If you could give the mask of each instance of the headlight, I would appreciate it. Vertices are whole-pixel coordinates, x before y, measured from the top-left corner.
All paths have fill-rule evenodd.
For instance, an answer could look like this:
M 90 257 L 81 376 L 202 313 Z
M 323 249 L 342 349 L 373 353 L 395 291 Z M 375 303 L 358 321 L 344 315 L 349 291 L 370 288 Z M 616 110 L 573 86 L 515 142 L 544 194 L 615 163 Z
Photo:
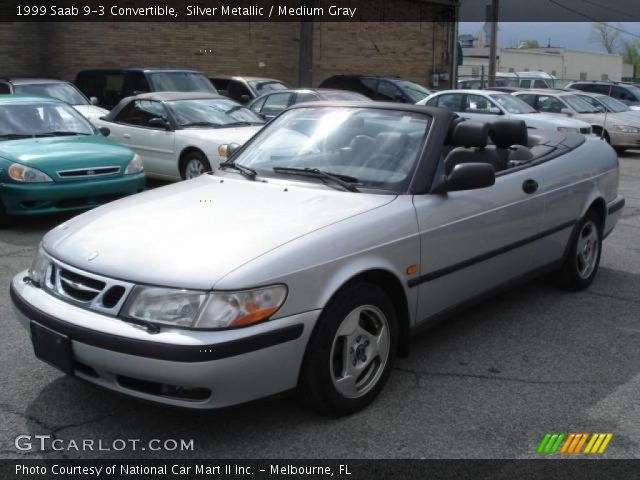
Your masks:
M 47 269 L 49 265 L 49 260 L 42 247 L 42 244 L 40 244 L 37 251 L 36 255 L 33 260 L 31 266 L 28 271 L 28 276 L 33 282 L 37 284 L 41 284 L 46 274 Z
M 132 159 L 126 168 L 124 173 L 126 175 L 138 173 L 143 171 L 144 169 L 142 158 L 138 154 L 134 154 Z
M 123 309 L 123 316 L 131 319 L 197 329 L 220 329 L 240 327 L 256 323 L 268 318 L 278 310 L 286 298 L 287 288 L 282 285 L 251 290 L 234 292 L 207 292 L 150 287 L 135 287 Z
M 13 180 L 20 182 L 28 183 L 49 182 L 53 181 L 48 175 L 34 168 L 15 163 L 9 166 L 8 173 Z
M 558 132 L 567 133 L 580 133 L 580 132 L 578 128 L 568 127 L 558 127 L 557 130 Z
M 635 134 L 640 133 L 640 128 L 631 126 L 621 125 L 614 125 L 613 129 L 618 132 L 625 133 L 633 133 Z

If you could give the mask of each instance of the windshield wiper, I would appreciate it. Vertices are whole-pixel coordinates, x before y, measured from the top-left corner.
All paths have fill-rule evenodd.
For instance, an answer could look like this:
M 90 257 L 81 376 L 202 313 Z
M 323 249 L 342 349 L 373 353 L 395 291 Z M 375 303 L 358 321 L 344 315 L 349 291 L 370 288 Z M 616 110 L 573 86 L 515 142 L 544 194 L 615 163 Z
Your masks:
M 308 176 L 332 181 L 347 190 L 353 192 L 360 192 L 354 184 L 358 182 L 358 178 L 326 172 L 317 168 L 279 167 L 277 166 L 272 168 L 275 173 L 283 173 L 288 174 Z
M 219 127 L 222 125 L 205 121 L 199 121 L 195 122 L 191 122 L 179 125 L 182 127 L 200 126 Z
M 222 125 L 220 126 L 223 128 L 230 127 L 245 126 L 262 125 L 262 123 L 257 122 L 241 121 L 237 121 L 239 122 L 234 122 Z
M 257 175 L 257 171 L 252 168 L 241 165 L 234 162 L 227 161 L 220 163 L 219 167 L 226 168 L 230 168 L 235 170 L 242 174 L 246 178 L 251 180 L 255 180 Z
M 91 135 L 88 133 L 79 132 L 67 131 L 52 131 L 50 132 L 43 132 L 35 134 L 34 133 L 34 137 L 59 136 L 65 136 L 86 135 Z
M 9 140 L 21 139 L 28 138 L 32 138 L 35 136 L 32 134 L 20 134 L 12 133 L 10 134 L 0 134 L 0 138 L 2 139 Z

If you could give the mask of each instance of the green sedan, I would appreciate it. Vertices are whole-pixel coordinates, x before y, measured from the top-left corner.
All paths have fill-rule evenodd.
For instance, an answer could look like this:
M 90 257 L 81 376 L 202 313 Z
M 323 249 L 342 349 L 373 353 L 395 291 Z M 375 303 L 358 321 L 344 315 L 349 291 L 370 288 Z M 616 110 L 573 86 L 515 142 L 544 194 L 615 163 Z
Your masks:
M 144 190 L 145 181 L 142 159 L 128 148 L 114 143 L 99 132 L 69 104 L 53 99 L 13 95 L 0 95 L 0 227 L 10 225 L 15 217 L 91 208 L 118 198 Z

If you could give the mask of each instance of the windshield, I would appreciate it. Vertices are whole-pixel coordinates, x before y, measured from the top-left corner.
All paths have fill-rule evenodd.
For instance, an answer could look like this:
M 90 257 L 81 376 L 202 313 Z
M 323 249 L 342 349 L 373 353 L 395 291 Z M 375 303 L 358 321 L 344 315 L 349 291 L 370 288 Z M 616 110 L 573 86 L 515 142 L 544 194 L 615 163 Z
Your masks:
M 636 100 L 636 104 L 640 102 L 640 88 L 637 87 L 633 85 L 625 85 L 625 86 L 628 90 L 630 92 L 635 96 Z
M 94 131 L 90 124 L 72 107 L 66 104 L 56 103 L 19 103 L 21 104 L 0 105 L 0 140 L 5 140 L 11 137 L 18 137 L 68 135 L 93 135 Z
M 55 83 L 40 83 L 15 85 L 14 90 L 15 94 L 20 94 L 41 96 L 45 96 L 60 100 L 73 105 L 85 105 L 89 104 L 86 98 L 79 92 L 77 88 L 70 84 L 61 82 L 57 82 Z
M 248 81 L 249 85 L 256 91 L 258 95 L 262 95 L 264 93 L 279 90 L 283 90 L 288 89 L 288 86 L 279 81 L 271 80 L 251 80 L 253 81 Z
M 234 160 L 238 164 L 255 169 L 262 176 L 275 176 L 291 178 L 301 181 L 318 182 L 319 180 L 273 172 L 275 167 L 318 169 L 343 178 L 348 178 L 360 189 L 365 188 L 378 189 L 400 193 L 406 191 L 416 165 L 421 144 L 430 125 L 430 116 L 402 111 L 371 108 L 337 107 L 309 107 L 286 111 L 270 123 Z
M 167 102 L 178 124 L 183 127 L 195 126 L 229 126 L 241 124 L 263 124 L 264 120 L 259 117 L 252 111 L 231 100 L 223 99 L 195 99 L 191 100 L 182 100 Z
M 155 91 L 201 92 L 218 93 L 207 77 L 200 73 L 190 72 L 158 72 L 150 74 Z
M 492 99 L 508 112 L 512 114 L 524 114 L 537 113 L 537 111 L 528 104 L 522 100 L 516 97 L 506 94 L 498 94 L 494 95 L 490 95 Z
M 563 100 L 578 113 L 599 113 L 598 109 L 590 104 L 582 98 L 576 95 L 566 95 L 562 97 L 562 101 Z
M 631 111 L 631 109 L 627 105 L 620 101 L 611 97 L 605 96 L 600 96 L 596 98 L 598 101 L 606 106 L 611 112 L 618 113 L 622 112 Z
M 419 101 L 430 95 L 432 92 L 424 87 L 416 83 L 409 81 L 399 80 L 395 82 L 403 88 L 405 93 L 409 96 L 414 103 Z

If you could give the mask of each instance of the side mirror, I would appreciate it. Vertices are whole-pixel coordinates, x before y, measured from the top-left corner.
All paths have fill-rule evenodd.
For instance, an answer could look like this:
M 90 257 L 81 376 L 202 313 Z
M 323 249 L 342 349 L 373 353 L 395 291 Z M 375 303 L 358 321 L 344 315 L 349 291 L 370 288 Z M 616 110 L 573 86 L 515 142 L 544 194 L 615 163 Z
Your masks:
M 231 144 L 226 144 L 220 145 L 218 149 L 218 153 L 219 155 L 228 159 L 231 159 L 232 157 L 237 151 L 237 150 L 242 146 L 236 143 L 229 143 Z
M 167 130 L 171 130 L 171 126 L 167 120 L 159 117 L 154 117 L 156 118 L 151 118 L 148 122 L 148 126 L 155 128 L 159 128 Z
M 573 115 L 573 113 L 571 109 L 565 107 L 561 109 L 561 114 L 563 114 L 572 117 Z
M 489 187 L 495 184 L 495 172 L 493 166 L 487 163 L 462 163 L 455 166 L 453 170 L 446 178 L 446 191 L 459 191 L 477 189 Z
M 88 100 L 90 100 L 90 104 L 95 106 L 99 105 L 99 101 L 97 97 L 93 96 Z
M 250 96 L 246 94 L 242 94 L 240 97 L 239 102 L 244 105 L 245 104 L 249 102 L 251 100 Z
M 110 134 L 110 129 L 106 127 L 99 127 L 98 129 L 99 133 L 105 137 L 108 137 Z

